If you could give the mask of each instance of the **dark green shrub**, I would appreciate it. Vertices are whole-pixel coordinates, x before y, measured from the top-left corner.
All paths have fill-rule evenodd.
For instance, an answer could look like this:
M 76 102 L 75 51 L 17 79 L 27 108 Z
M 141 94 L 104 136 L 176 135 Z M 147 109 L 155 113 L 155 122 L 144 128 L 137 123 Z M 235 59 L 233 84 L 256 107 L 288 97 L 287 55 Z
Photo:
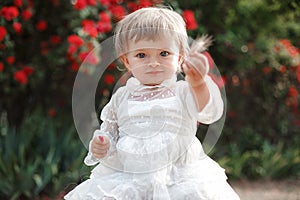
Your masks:
M 0 199 L 39 199 L 40 195 L 54 196 L 61 192 L 69 185 L 73 183 L 75 184 L 85 177 L 89 176 L 89 169 L 83 166 L 82 160 L 87 152 L 80 140 L 77 136 L 76 132 L 72 126 L 65 122 L 64 126 L 57 125 L 52 118 L 44 117 L 40 112 L 36 112 L 31 116 L 27 117 L 19 132 L 17 132 L 6 127 L 2 119 L 0 141 Z
M 279 179 L 296 178 L 300 176 L 300 151 L 298 146 L 286 146 L 281 143 L 273 145 L 266 141 L 264 141 L 261 148 L 243 151 L 239 150 L 238 144 L 230 144 L 227 152 L 225 153 L 217 159 L 221 165 L 225 168 L 228 175 L 233 178 L 238 179 L 244 178 L 251 179 L 256 179 L 260 178 L 267 179 Z

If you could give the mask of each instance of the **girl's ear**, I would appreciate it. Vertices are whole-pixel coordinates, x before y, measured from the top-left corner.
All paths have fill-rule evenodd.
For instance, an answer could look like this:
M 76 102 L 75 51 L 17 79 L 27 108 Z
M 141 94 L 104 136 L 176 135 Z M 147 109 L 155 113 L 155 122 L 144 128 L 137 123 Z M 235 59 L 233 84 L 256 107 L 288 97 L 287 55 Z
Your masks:
M 127 58 L 126 55 L 122 55 L 121 57 L 120 55 L 120 59 L 125 66 L 129 71 L 130 67 L 129 69 L 129 63 Z
M 182 65 L 184 61 L 184 56 L 180 55 L 178 59 L 178 68 L 176 73 L 183 72 Z
M 178 61 L 179 65 L 181 65 L 183 63 L 184 59 L 185 58 L 181 55 L 180 54 Z

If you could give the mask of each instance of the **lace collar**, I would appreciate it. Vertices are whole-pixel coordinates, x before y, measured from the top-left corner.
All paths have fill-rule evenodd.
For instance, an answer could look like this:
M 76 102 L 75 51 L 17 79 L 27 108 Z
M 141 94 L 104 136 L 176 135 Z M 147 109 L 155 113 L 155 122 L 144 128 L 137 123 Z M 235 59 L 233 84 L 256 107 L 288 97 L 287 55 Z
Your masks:
M 177 80 L 176 73 L 172 78 L 165 80 L 160 84 L 158 85 L 150 86 L 141 84 L 139 80 L 134 77 L 129 78 L 127 81 L 126 86 L 129 91 L 131 94 L 135 94 L 141 92 L 147 91 L 158 88 L 163 88 L 168 87 L 166 88 L 172 87 L 176 82 Z

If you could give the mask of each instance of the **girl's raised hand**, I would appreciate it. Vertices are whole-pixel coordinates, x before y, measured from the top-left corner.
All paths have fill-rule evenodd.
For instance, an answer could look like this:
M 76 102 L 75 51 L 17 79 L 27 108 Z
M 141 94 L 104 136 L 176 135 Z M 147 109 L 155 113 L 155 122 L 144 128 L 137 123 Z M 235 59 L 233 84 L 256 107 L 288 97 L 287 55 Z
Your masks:
M 97 136 L 93 138 L 91 144 L 91 151 L 94 157 L 98 159 L 104 158 L 106 156 L 110 146 L 110 142 L 108 138 L 105 136 Z
M 185 78 L 189 83 L 191 87 L 195 87 L 200 86 L 203 82 L 204 84 L 204 78 L 208 72 L 209 70 L 208 60 L 206 56 L 201 53 L 197 52 L 191 52 L 186 59 L 185 59 L 183 64 L 182 65 L 182 69 L 184 72 L 186 76 Z

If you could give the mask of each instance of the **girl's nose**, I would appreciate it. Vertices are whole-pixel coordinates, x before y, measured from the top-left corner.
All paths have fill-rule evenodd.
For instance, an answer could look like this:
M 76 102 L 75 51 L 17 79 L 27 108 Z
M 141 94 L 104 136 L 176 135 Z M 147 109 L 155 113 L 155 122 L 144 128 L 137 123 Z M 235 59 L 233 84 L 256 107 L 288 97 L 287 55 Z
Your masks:
M 152 67 L 156 67 L 160 65 L 160 64 L 155 57 L 152 57 L 149 61 L 149 62 L 148 66 Z

